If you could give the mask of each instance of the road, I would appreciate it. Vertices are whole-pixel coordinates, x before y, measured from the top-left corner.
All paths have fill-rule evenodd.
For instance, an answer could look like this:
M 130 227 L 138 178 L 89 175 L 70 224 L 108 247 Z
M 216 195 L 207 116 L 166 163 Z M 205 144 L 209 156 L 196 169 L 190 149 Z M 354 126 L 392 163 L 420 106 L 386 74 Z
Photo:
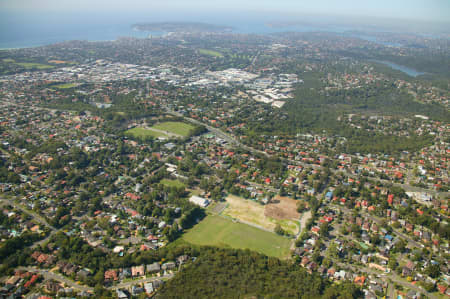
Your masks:
M 155 277 L 145 278 L 137 280 L 133 280 L 125 282 L 120 283 L 116 285 L 107 288 L 113 290 L 119 289 L 128 288 L 134 285 L 145 283 L 160 279 L 169 279 L 173 277 L 175 275 L 173 274 L 170 274 L 159 277 Z
M 340 263 L 339 261 L 333 260 L 333 262 L 341 268 L 348 269 L 354 272 L 358 271 L 376 275 L 382 276 L 382 280 L 386 282 L 386 277 L 393 281 L 403 286 L 413 290 L 418 291 L 429 296 L 427 297 L 432 299 L 437 298 L 420 287 L 417 286 L 405 281 L 404 279 L 393 272 L 387 273 L 380 273 L 382 272 L 367 267 L 361 266 L 353 266 L 352 264 L 348 264 Z M 390 282 L 387 292 L 390 297 L 388 298 L 394 298 L 393 295 L 395 291 L 394 287 Z M 350 240 L 349 236 L 343 239 Z
M 300 229 L 296 236 L 295 237 L 296 240 L 304 230 L 305 232 L 306 224 L 312 216 L 311 210 L 305 211 L 307 212 L 302 213 L 300 220 Z
M 346 264 L 340 262 L 334 259 L 333 258 L 333 263 L 337 265 L 342 268 L 350 270 L 353 272 L 362 272 L 379 276 L 381 276 L 383 281 L 387 283 L 387 278 L 405 287 L 413 290 L 418 291 L 429 296 L 427 297 L 432 299 L 437 298 L 420 287 L 405 281 L 402 277 L 398 276 L 395 272 L 386 273 L 370 268 L 363 266 L 354 266 L 351 264 L 346 263 Z M 388 298 L 394 298 L 393 295 L 395 291 L 394 287 L 391 282 L 389 284 L 387 292 L 391 297 Z M 348 236 L 343 239 L 350 240 Z
M 50 272 L 50 271 L 44 269 L 40 269 L 33 267 L 18 267 L 18 269 L 41 274 L 46 280 L 50 279 L 61 282 L 68 286 L 80 291 L 94 292 L 94 288 L 91 287 L 78 284 L 75 282 L 62 275 Z
M 177 112 L 169 110 L 166 110 L 167 113 L 178 117 L 181 117 L 192 123 L 206 127 L 206 128 L 217 136 L 223 139 L 229 143 L 236 146 L 240 147 L 251 152 L 261 154 L 266 156 L 270 156 L 266 152 L 254 149 L 243 144 L 228 134 L 217 128 L 215 128 L 207 124 L 201 122 L 192 118 L 187 117 Z
M 254 65 L 257 60 L 258 56 L 260 55 L 261 51 L 258 51 L 256 55 L 253 58 L 250 64 L 250 65 L 245 68 L 246 70 L 250 70 Z
M 271 192 L 275 193 L 276 195 L 279 191 L 279 189 L 274 188 L 269 185 L 264 185 L 254 182 L 247 182 L 250 186 L 258 188 L 262 188 L 270 191 Z
M 32 217 L 35 221 L 45 226 L 51 230 L 50 234 L 45 238 L 39 241 L 34 243 L 30 248 L 35 248 L 40 245 L 43 244 L 49 240 L 53 235 L 59 231 L 60 230 L 56 228 L 48 223 L 44 218 L 33 211 L 26 208 L 20 204 L 17 203 L 11 200 L 3 198 L 0 198 L 0 201 L 3 205 L 6 204 L 10 205 L 18 209 Z
M 392 273 L 381 273 L 372 269 L 365 267 L 358 267 L 358 268 L 348 264 L 344 264 L 337 262 L 335 262 L 339 267 L 349 269 L 355 272 L 359 271 L 375 275 L 379 275 L 383 277 L 383 281 L 387 278 L 388 278 L 397 283 L 400 284 L 405 287 L 421 293 L 426 295 L 428 298 L 435 299 L 440 299 L 435 296 L 434 295 L 429 293 L 425 290 L 420 287 L 404 281 L 402 278 L 395 274 L 391 272 Z
M 395 290 L 394 285 L 393 283 L 389 283 L 388 286 L 386 293 L 387 294 L 387 298 L 391 298 L 389 299 L 396 298 L 394 297 L 395 295 Z
M 8 199 L 2 198 L 0 198 L 0 202 L 3 202 L 4 204 L 8 204 L 18 209 L 31 216 L 35 220 L 41 224 L 42 224 L 54 230 L 58 230 L 57 229 L 49 224 L 44 218 L 33 211 L 30 210 L 26 208 L 20 204 L 16 203 L 13 201 Z
M 38 273 L 42 275 L 45 280 L 53 280 L 64 283 L 66 286 L 71 287 L 79 291 L 94 292 L 94 288 L 89 286 L 81 285 L 70 279 L 62 275 L 55 273 L 49 271 L 45 269 L 40 269 L 33 267 L 18 267 L 18 269 L 30 272 Z M 108 289 L 115 290 L 117 289 L 128 288 L 132 286 L 153 281 L 160 279 L 165 280 L 173 278 L 174 274 L 168 274 L 159 277 L 141 278 L 143 279 L 132 280 L 108 287 Z
M 414 240 L 409 236 L 398 230 L 391 227 L 394 233 L 399 236 L 403 238 L 409 242 L 409 244 L 413 245 L 415 247 L 419 248 L 423 248 L 424 245 Z M 379 225 L 382 224 L 382 220 L 381 220 L 377 217 L 369 214 L 361 210 L 360 214 L 365 217 L 366 217 Z M 353 212 L 344 206 L 336 205 L 340 210 L 347 214 L 351 214 Z
M 263 155 L 267 157 L 271 157 L 272 156 L 264 151 L 258 150 L 243 144 L 237 140 L 233 137 L 219 129 L 211 126 L 195 119 L 190 118 L 185 116 L 180 113 L 167 109 L 166 110 L 167 113 L 175 116 L 183 118 L 195 124 L 200 125 L 206 127 L 210 131 L 214 133 L 219 137 L 223 139 L 231 144 L 242 148 L 250 152 Z M 391 184 L 402 188 L 406 191 L 419 192 L 426 192 L 434 195 L 435 196 L 446 197 L 450 196 L 450 192 L 438 192 L 434 190 L 417 187 L 405 184 L 396 183 L 386 180 L 373 178 L 385 184 Z M 321 166 L 316 164 L 311 164 L 285 158 L 279 158 L 285 162 L 289 164 L 296 165 L 304 167 L 310 167 L 314 169 L 322 168 Z M 352 178 L 358 178 L 358 176 L 349 173 L 345 170 L 344 174 Z M 342 170 L 338 170 L 330 169 L 332 173 L 342 172 Z

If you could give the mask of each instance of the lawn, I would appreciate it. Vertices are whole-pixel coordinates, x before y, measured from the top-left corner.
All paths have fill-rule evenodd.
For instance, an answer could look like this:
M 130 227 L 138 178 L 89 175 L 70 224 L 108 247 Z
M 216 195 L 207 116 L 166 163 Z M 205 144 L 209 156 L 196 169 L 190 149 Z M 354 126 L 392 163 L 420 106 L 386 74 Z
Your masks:
M 194 127 L 195 126 L 182 122 L 174 122 L 168 121 L 170 122 L 165 122 L 159 123 L 153 126 L 152 127 L 152 128 L 166 132 L 168 132 L 185 137 L 189 136 L 192 129 L 193 131 Z
M 161 137 L 168 137 L 167 135 L 161 132 L 158 132 L 142 128 L 134 128 L 132 129 L 128 130 L 124 133 L 127 135 L 130 135 L 136 138 L 144 139 L 145 138 L 149 136 L 156 138 Z
M 73 65 L 78 63 L 72 61 L 56 60 L 49 60 L 48 63 L 55 64 L 69 64 Z
M 181 187 L 185 187 L 185 186 L 181 181 L 177 180 L 162 179 L 160 182 L 162 184 L 169 187 L 175 187 L 179 188 Z
M 16 64 L 28 69 L 47 69 L 54 68 L 54 66 L 45 64 L 37 63 L 29 63 L 24 62 L 20 63 L 16 63 Z
M 66 84 L 61 84 L 53 85 L 52 87 L 60 89 L 67 89 L 75 87 L 79 86 L 78 85 L 73 83 L 64 83 Z
M 287 238 L 244 224 L 235 222 L 220 216 L 210 215 L 182 236 L 183 240 L 193 244 L 202 245 L 207 245 L 223 247 L 229 247 L 241 249 L 248 249 L 270 256 L 281 258 L 287 258 L 290 252 L 291 240 Z
M 217 51 L 205 49 L 199 49 L 199 53 L 205 55 L 207 55 L 217 57 L 223 57 L 223 54 Z

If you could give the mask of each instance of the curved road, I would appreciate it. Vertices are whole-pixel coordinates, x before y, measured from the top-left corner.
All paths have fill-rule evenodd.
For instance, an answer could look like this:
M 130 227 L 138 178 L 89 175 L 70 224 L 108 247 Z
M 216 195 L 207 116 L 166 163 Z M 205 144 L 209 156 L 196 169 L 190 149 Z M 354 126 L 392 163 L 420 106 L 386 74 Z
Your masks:
M 185 119 L 192 123 L 206 127 L 208 130 L 214 133 L 221 138 L 234 145 L 242 148 L 251 152 L 262 154 L 266 156 L 270 156 L 270 155 L 263 151 L 257 150 L 248 146 L 244 145 L 240 142 L 228 134 L 217 128 L 215 128 L 209 125 L 195 119 L 188 117 L 185 116 L 177 112 L 173 111 L 167 109 L 166 111 L 167 113 L 175 116 L 184 118 Z
M 434 299 L 440 299 L 428 292 L 422 288 L 410 283 L 404 281 L 402 278 L 395 274 L 391 273 L 381 273 L 372 269 L 365 267 L 363 267 L 357 268 L 353 266 L 348 264 L 344 264 L 334 261 L 339 267 L 349 269 L 353 271 L 358 271 L 369 273 L 375 275 L 379 275 L 384 277 L 382 278 L 388 278 L 397 283 L 400 284 L 405 287 L 421 293 L 426 295 L 428 299 L 429 298 Z
M 60 230 L 51 225 L 41 216 L 33 211 L 26 208 L 20 204 L 17 203 L 11 200 L 3 198 L 0 198 L 0 203 L 10 205 L 18 209 L 32 217 L 35 221 L 45 226 L 51 230 L 50 234 L 45 238 L 39 241 L 34 243 L 30 248 L 35 248 L 49 240 L 52 236 Z
M 398 230 L 394 228 L 392 228 L 393 233 L 394 233 L 408 241 L 409 243 L 418 248 L 422 248 L 425 246 L 424 245 L 414 240 L 409 236 Z M 383 224 L 382 223 L 382 220 L 381 220 L 377 217 L 369 214 L 363 211 L 359 212 L 364 216 L 368 218 L 379 225 Z M 337 205 L 333 205 L 335 206 L 339 209 L 343 211 L 347 214 L 351 214 L 352 211 L 345 207 Z
M 87 286 L 78 284 L 74 281 L 62 275 L 51 272 L 48 270 L 44 269 L 40 269 L 33 267 L 18 267 L 18 269 L 27 271 L 31 272 L 35 272 L 40 274 L 46 279 L 50 279 L 61 282 L 68 286 L 80 291 L 82 291 L 93 292 L 95 288 Z

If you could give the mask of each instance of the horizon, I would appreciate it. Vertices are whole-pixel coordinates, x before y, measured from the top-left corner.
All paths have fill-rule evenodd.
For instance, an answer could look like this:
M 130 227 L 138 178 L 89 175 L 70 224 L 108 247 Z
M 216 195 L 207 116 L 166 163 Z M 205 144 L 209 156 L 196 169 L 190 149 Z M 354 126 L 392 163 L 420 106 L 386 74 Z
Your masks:
M 319 0 L 312 3 L 295 3 L 285 0 L 276 5 L 264 0 L 257 7 L 254 0 L 240 7 L 235 0 L 226 3 L 222 1 L 213 4 L 200 0 L 194 0 L 187 3 L 174 0 L 167 3 L 145 3 L 140 0 L 131 0 L 125 4 L 121 2 L 113 1 L 106 5 L 104 0 L 89 2 L 82 0 L 76 3 L 71 0 L 64 1 L 46 0 L 31 3 L 25 0 L 0 0 L 0 48 L 4 49 L 40 46 L 70 40 L 87 40 L 91 41 L 114 40 L 121 36 L 144 37 L 131 30 L 132 25 L 138 23 L 181 22 L 196 22 L 228 26 L 238 29 L 234 33 L 261 34 L 286 31 L 307 32 L 313 31 L 342 33 L 349 31 L 406 33 L 426 34 L 431 36 L 448 38 L 450 34 L 450 17 L 442 18 L 450 13 L 450 1 L 445 3 L 440 0 L 429 1 L 429 5 L 418 18 L 416 11 L 424 4 L 421 0 L 410 1 L 410 9 L 400 13 L 404 0 L 397 1 L 394 5 L 389 5 L 389 11 L 383 9 L 384 0 L 377 4 L 371 1 L 363 4 L 350 0 L 339 1 L 341 7 L 337 9 L 335 0 Z M 285 25 L 268 28 L 268 24 L 281 24 Z M 350 3 L 356 7 L 350 8 Z
M 16 24 L 41 25 L 53 25 L 58 24 L 59 26 L 76 25 L 89 22 L 92 26 L 97 23 L 101 25 L 127 24 L 131 26 L 136 23 L 185 22 L 193 22 L 232 26 L 233 23 L 258 23 L 262 24 L 279 23 L 304 24 L 320 26 L 336 26 L 359 27 L 350 29 L 365 31 L 370 27 L 375 31 L 428 33 L 435 32 L 450 34 L 450 21 L 434 20 L 419 20 L 404 18 L 331 14 L 305 12 L 301 13 L 250 11 L 245 11 L 229 13 L 225 12 L 198 12 L 189 14 L 173 12 L 155 12 L 151 13 L 133 12 L 116 12 L 110 11 L 96 12 L 92 11 L 88 12 L 71 11 L 57 12 L 46 11 L 38 14 L 27 10 L 12 12 L 0 11 L 0 28 L 10 28 Z M 7 30 L 0 30 L 0 35 L 7 32 Z

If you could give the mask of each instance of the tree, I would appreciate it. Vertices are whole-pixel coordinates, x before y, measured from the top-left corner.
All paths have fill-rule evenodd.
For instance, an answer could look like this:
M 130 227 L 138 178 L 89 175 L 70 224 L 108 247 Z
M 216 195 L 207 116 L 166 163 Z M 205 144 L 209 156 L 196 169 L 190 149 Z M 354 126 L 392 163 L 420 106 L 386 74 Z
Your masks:
M 286 190 L 283 184 L 279 190 L 279 195 L 282 196 L 286 196 L 287 194 Z
M 321 262 L 321 256 L 319 252 L 320 251 L 314 251 L 312 257 L 312 259 L 315 263 L 320 264 Z
M 327 254 L 330 259 L 334 259 L 338 258 L 338 251 L 337 244 L 335 242 L 331 242 L 331 243 L 328 248 L 327 253 Z
M 93 278 L 93 279 L 96 284 L 96 285 L 100 285 L 101 286 L 103 284 L 104 280 L 104 272 L 102 271 L 98 271 Z
M 325 222 L 320 225 L 320 227 L 319 234 L 323 237 L 324 237 L 328 236 L 329 230 L 330 228 L 328 222 Z
M 407 243 L 405 240 L 400 238 L 398 242 L 395 245 L 393 249 L 393 252 L 397 252 L 402 253 L 406 249 Z
M 390 260 L 389 258 L 388 267 L 392 270 L 396 270 L 398 266 L 398 263 L 396 257 L 392 256 L 391 256 Z
M 297 212 L 299 213 L 303 213 L 306 209 L 307 205 L 305 201 L 301 200 L 297 202 Z
M 274 230 L 275 233 L 279 235 L 285 235 L 285 231 L 282 228 L 280 224 L 277 224 Z
M 375 234 L 370 236 L 370 241 L 371 243 L 376 245 L 380 244 L 381 240 L 378 234 Z
M 441 273 L 440 268 L 438 264 L 430 264 L 425 270 L 425 274 L 429 275 L 430 277 L 435 278 L 439 277 Z
M 351 230 L 352 232 L 355 236 L 356 237 L 358 238 L 361 237 L 361 231 L 360 227 L 356 224 L 352 224 L 351 226 Z
M 427 292 L 435 292 L 436 290 L 436 285 L 432 283 L 426 282 L 422 282 L 422 284 L 424 288 Z
M 222 197 L 222 191 L 220 186 L 218 185 L 212 190 L 211 195 L 212 199 L 216 200 L 220 200 Z

